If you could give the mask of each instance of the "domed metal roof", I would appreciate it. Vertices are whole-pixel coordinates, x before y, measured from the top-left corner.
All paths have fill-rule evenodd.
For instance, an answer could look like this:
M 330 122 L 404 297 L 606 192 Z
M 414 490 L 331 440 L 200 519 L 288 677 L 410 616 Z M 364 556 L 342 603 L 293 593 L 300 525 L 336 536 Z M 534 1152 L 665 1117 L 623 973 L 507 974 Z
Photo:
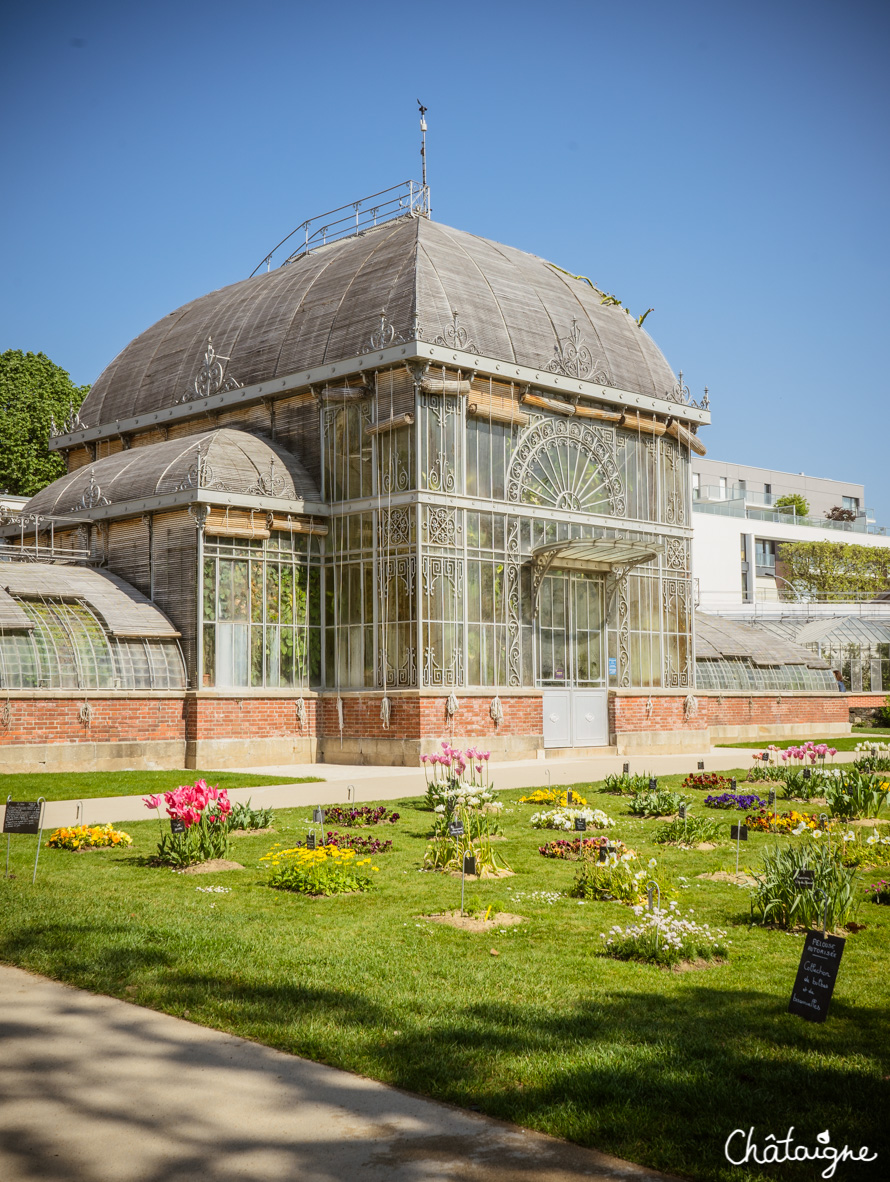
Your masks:
M 359 355 L 393 340 L 422 339 L 483 357 L 561 373 L 651 397 L 671 398 L 678 381 L 652 339 L 623 308 L 602 304 L 603 293 L 532 255 L 419 217 L 408 216 L 309 252 L 285 266 L 210 293 L 169 314 L 129 344 L 96 380 L 79 413 L 82 426 L 94 427 L 160 410 L 194 398 L 210 337 L 216 354 L 220 382 L 246 386 Z
M 322 498 L 298 457 L 260 436 L 232 429 L 221 429 L 120 452 L 72 471 L 36 494 L 27 505 L 24 513 L 54 516 L 87 513 L 96 508 L 199 489 L 292 501 L 320 502 Z

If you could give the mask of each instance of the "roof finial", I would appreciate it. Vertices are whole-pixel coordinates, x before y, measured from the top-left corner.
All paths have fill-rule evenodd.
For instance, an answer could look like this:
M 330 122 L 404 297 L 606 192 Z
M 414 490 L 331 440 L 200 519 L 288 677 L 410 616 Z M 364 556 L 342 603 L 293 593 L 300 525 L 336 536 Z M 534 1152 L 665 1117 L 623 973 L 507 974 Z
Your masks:
M 422 172 L 422 186 L 427 198 L 427 210 L 429 214 L 429 199 L 427 189 L 426 145 L 427 124 L 425 119 L 425 115 L 428 109 L 417 99 L 420 116 L 421 144 Z

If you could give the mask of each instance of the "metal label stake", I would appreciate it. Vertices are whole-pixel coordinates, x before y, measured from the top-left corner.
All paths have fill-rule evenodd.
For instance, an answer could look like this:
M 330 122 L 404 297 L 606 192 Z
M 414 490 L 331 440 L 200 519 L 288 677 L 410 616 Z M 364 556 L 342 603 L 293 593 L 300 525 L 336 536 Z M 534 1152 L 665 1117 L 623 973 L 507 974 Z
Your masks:
M 653 914 L 653 904 L 655 895 L 657 894 L 658 903 L 657 908 L 660 914 L 661 908 L 660 891 L 660 887 L 656 880 L 649 880 L 647 884 L 647 907 L 650 914 Z M 658 920 L 656 920 L 655 933 L 655 946 L 657 954 L 659 941 L 659 933 Z
M 748 830 L 746 825 L 733 825 L 731 828 L 731 839 L 735 839 L 737 844 L 736 861 L 736 875 L 739 875 L 739 864 L 740 842 L 748 840 Z

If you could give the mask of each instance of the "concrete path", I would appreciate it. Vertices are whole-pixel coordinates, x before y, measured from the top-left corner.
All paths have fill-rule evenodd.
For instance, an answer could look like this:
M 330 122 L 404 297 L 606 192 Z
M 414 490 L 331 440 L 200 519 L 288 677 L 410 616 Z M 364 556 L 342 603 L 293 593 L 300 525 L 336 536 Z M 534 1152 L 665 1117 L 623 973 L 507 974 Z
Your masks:
M 0 1079 L 0 1179 L 7 1182 L 422 1182 L 575 1182 L 580 1179 L 655 1182 L 667 1176 L 548 1137 L 392 1089 L 377 1083 L 111 998 L 94 995 L 0 965 L 0 1031 L 4 1046 Z
M 426 781 L 422 768 L 316 764 L 228 769 L 247 774 L 269 775 L 269 786 L 228 790 L 233 801 L 252 801 L 255 806 L 280 808 L 395 799 L 425 793 Z M 496 790 L 597 781 L 622 770 L 624 763 L 629 763 L 631 773 L 652 775 L 683 774 L 696 770 L 700 761 L 707 772 L 751 767 L 751 749 L 717 749 L 699 753 L 655 756 L 607 756 L 495 762 L 490 765 L 492 784 Z M 150 819 L 154 814 L 148 811 L 139 796 L 48 802 L 44 815 L 45 828 L 84 823 L 93 824 Z M 322 776 L 323 783 L 275 785 L 275 776 Z M 855 752 L 837 752 L 835 763 L 853 762 Z M 5 805 L 0 805 L 0 818 L 5 813 Z

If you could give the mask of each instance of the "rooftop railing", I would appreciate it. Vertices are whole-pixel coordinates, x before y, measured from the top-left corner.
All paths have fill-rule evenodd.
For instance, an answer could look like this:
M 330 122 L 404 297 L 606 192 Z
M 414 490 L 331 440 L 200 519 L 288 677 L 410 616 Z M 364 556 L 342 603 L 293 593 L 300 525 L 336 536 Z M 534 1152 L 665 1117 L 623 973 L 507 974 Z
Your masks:
M 284 266 L 315 248 L 354 235 L 398 217 L 410 214 L 429 217 L 430 211 L 430 194 L 429 187 L 411 179 L 397 185 L 309 219 L 299 225 L 270 251 L 251 273 L 251 277 L 263 268 L 271 269 L 273 257 L 296 236 L 298 244 L 279 265 Z

